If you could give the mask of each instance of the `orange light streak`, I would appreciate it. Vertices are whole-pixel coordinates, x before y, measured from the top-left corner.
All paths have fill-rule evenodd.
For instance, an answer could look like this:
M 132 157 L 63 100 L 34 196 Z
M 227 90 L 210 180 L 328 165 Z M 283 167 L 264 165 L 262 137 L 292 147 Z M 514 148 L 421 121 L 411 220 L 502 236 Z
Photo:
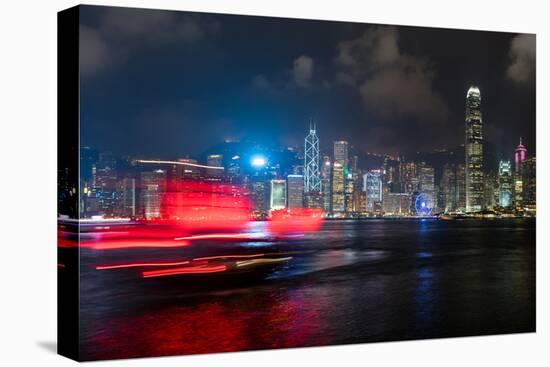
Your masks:
M 120 264 L 114 265 L 96 266 L 96 270 L 105 270 L 125 268 L 140 267 L 151 267 L 170 266 L 174 266 L 187 264 L 190 262 L 188 261 L 181 261 L 179 262 L 175 262 L 153 263 L 136 263 Z
M 187 267 L 177 268 L 162 270 L 146 271 L 142 272 L 143 278 L 148 278 L 166 276 L 185 274 L 202 274 L 222 272 L 228 268 L 224 265 L 219 266 L 209 267 Z

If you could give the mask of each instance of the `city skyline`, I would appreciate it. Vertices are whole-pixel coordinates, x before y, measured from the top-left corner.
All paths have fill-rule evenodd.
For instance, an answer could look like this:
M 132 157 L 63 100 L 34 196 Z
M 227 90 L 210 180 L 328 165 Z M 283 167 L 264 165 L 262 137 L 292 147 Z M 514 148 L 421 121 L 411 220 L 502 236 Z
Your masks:
M 175 161 L 128 159 L 127 164 L 133 165 L 145 163 L 158 166 L 150 170 L 140 168 L 137 174 L 117 173 L 115 158 L 108 153 L 97 153 L 96 161 L 101 168 L 89 162 L 86 153 L 83 168 L 92 174 L 84 174 L 83 208 L 85 217 L 88 208 L 111 215 L 118 213 L 131 213 L 130 217 L 139 216 L 136 207 L 140 207 L 139 214 L 148 219 L 164 217 L 162 200 L 167 184 L 181 180 L 205 180 L 209 182 L 223 182 L 243 188 L 246 195 L 251 195 L 254 215 L 258 219 L 270 217 L 272 211 L 302 208 L 323 208 L 327 217 L 348 217 L 392 215 L 404 216 L 413 215 L 430 216 L 437 213 L 476 212 L 495 209 L 499 213 L 535 215 L 535 156 L 529 153 L 521 140 L 513 153 L 515 165 L 512 173 L 510 160 L 500 160 L 496 168 L 483 162 L 483 122 L 481 110 L 481 92 L 477 86 L 470 86 L 466 97 L 463 161 L 460 156 L 452 157 L 452 152 L 444 152 L 446 158 L 439 167 L 428 164 L 422 159 L 385 156 L 382 164 L 374 168 L 364 168 L 356 154 L 350 155 L 350 143 L 345 140 L 333 140 L 333 150 L 321 160 L 316 125 L 312 120 L 305 134 L 303 150 L 287 148 L 290 155 L 286 165 L 265 153 L 258 145 L 252 148 L 240 145 L 238 149 L 250 149 L 248 156 L 240 150 L 234 150 L 228 157 L 225 149 L 207 156 L 205 165 L 194 159 L 185 158 Z M 137 191 L 141 192 L 137 201 Z

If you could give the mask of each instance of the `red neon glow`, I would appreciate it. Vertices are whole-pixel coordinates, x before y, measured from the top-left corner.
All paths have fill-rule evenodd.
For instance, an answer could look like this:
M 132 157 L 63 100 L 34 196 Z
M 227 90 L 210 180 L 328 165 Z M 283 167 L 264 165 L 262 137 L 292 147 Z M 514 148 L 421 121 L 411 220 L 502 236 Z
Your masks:
M 59 263 L 57 264 L 58 268 L 65 268 L 66 267 L 65 264 L 61 263 Z
M 153 240 L 143 241 L 130 240 L 113 241 L 91 242 L 81 243 L 79 247 L 83 248 L 97 250 L 129 249 L 136 248 L 175 248 L 188 246 L 189 242 L 183 241 L 179 241 Z
M 105 270 L 125 268 L 142 267 L 152 267 L 171 266 L 184 265 L 189 263 L 189 261 L 181 261 L 179 262 L 174 262 L 152 263 L 132 263 L 112 265 L 96 266 L 96 270 Z
M 162 195 L 162 217 L 171 223 L 190 232 L 197 231 L 220 229 L 231 230 L 242 230 L 250 220 L 252 204 L 245 189 L 237 185 L 219 183 L 195 181 L 169 181 L 166 186 L 168 191 Z
M 169 269 L 161 270 L 146 271 L 142 272 L 143 278 L 147 278 L 167 276 L 177 275 L 184 274 L 202 274 L 222 272 L 228 268 L 224 265 L 220 266 L 206 267 L 199 266 L 195 267 L 185 267 Z
M 250 258 L 261 257 L 265 255 L 266 254 L 252 254 L 250 255 L 228 255 L 214 256 L 197 258 L 193 259 L 193 261 L 210 260 L 218 259 L 235 258 Z
M 319 230 L 323 221 L 323 209 L 318 209 L 295 208 L 291 209 L 285 209 L 273 211 L 271 214 L 271 218 L 268 224 L 268 229 L 271 234 L 279 235 L 289 233 L 297 233 L 314 232 Z

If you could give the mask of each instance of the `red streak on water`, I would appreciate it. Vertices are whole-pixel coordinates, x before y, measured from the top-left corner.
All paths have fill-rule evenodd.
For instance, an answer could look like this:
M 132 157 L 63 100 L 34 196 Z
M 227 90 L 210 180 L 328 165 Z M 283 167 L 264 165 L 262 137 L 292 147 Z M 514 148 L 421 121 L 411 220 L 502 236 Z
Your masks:
M 182 261 L 178 262 L 171 262 L 149 263 L 132 263 L 122 264 L 110 265 L 96 266 L 96 270 L 105 270 L 125 268 L 142 267 L 152 267 L 171 266 L 184 265 L 189 263 L 189 261 Z
M 162 270 L 146 271 L 142 272 L 143 278 L 147 278 L 156 277 L 177 275 L 184 274 L 202 274 L 223 272 L 227 269 L 225 265 L 220 266 L 204 267 L 200 266 L 194 267 L 185 267 L 177 268 Z
M 248 258 L 261 257 L 265 255 L 265 254 L 261 253 L 263 254 L 240 255 L 226 255 L 214 256 L 197 258 L 193 259 L 194 261 L 209 260 L 219 259 L 232 258 Z
M 189 242 L 185 241 L 161 240 L 151 240 L 147 241 L 141 240 L 142 241 L 132 240 L 112 241 L 91 242 L 81 243 L 80 246 L 82 248 L 98 250 L 130 249 L 135 248 L 175 248 L 188 246 Z
M 319 230 L 323 221 L 323 209 L 294 208 L 292 209 L 285 209 L 273 211 L 271 215 L 271 219 L 268 223 L 268 229 L 271 234 L 278 235 L 283 235 L 289 233 L 298 233 L 315 232 Z

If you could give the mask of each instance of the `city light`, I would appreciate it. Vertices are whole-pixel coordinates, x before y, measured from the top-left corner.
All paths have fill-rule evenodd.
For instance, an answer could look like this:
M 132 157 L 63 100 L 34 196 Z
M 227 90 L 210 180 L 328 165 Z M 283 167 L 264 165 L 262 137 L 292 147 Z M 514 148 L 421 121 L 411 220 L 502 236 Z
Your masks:
M 259 168 L 260 168 L 266 165 L 266 161 L 265 157 L 259 156 L 254 156 L 251 161 L 252 166 Z

